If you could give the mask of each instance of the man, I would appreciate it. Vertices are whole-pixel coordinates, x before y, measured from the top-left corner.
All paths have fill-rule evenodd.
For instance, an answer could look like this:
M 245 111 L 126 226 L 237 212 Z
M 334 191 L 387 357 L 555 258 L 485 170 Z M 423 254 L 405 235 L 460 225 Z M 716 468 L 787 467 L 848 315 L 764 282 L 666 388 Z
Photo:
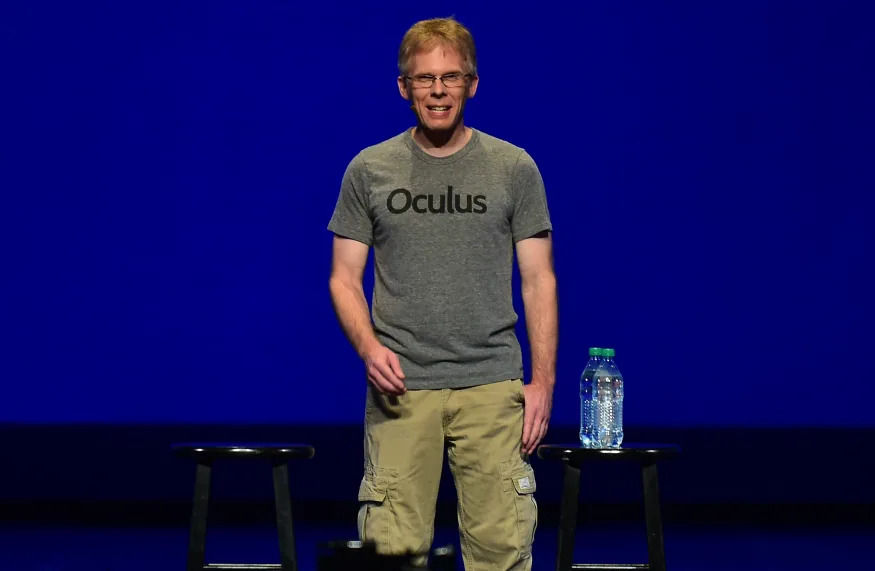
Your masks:
M 462 552 L 467 570 L 531 570 L 531 549 L 537 520 L 536 481 L 528 459 L 546 433 L 551 411 L 557 337 L 556 283 L 552 266 L 551 226 L 543 182 L 535 163 L 524 150 L 464 125 L 463 114 L 467 100 L 475 95 L 478 83 L 474 42 L 469 31 L 452 18 L 419 21 L 405 34 L 400 48 L 398 85 L 401 96 L 410 102 L 418 122 L 416 127 L 360 152 L 348 165 L 329 227 L 334 236 L 330 291 L 340 324 L 365 365 L 368 383 L 365 419 L 365 466 L 358 498 L 361 503 L 358 524 L 361 540 L 375 542 L 380 553 L 428 553 L 433 537 L 433 521 L 445 446 L 456 486 Z M 520 274 L 533 371 L 529 383 L 523 384 L 521 349 L 514 328 L 517 318 L 511 298 L 514 247 Z M 371 322 L 361 280 L 371 246 L 374 250 L 375 276 Z

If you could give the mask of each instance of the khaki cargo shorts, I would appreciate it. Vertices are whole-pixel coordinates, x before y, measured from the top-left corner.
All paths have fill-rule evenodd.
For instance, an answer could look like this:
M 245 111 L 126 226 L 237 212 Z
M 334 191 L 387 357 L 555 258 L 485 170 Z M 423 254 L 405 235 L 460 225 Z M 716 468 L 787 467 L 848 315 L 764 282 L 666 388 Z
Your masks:
M 445 447 L 458 498 L 458 519 L 463 559 L 467 571 L 529 571 L 532 565 L 531 550 L 537 524 L 536 483 L 531 465 L 521 451 L 524 394 L 522 380 L 516 379 L 460 389 L 412 390 L 398 397 L 382 395 L 369 386 L 365 417 L 365 467 L 358 498 L 361 503 L 358 519 L 360 540 L 375 542 L 379 552 L 387 554 L 427 553 L 433 540 L 435 511 Z

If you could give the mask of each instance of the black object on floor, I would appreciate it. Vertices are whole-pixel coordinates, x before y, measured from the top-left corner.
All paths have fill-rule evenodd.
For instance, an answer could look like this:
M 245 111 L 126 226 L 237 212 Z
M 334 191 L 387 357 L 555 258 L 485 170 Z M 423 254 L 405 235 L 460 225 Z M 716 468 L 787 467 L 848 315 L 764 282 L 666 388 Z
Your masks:
M 288 479 L 288 462 L 293 459 L 308 459 L 313 457 L 315 451 L 313 446 L 305 444 L 239 444 L 217 443 L 183 443 L 172 445 L 173 452 L 178 456 L 193 458 L 197 463 L 194 495 L 191 519 L 187 571 L 222 570 L 278 569 L 284 571 L 298 571 L 297 563 Z M 204 564 L 211 472 L 213 462 L 220 459 L 267 460 L 272 464 L 277 526 L 281 562 L 277 564 Z
M 657 461 L 677 457 L 680 453 L 680 447 L 672 444 L 638 444 L 630 443 L 618 448 L 583 448 L 578 444 L 541 445 L 538 449 L 538 457 L 547 460 L 557 460 L 563 462 L 563 481 L 558 538 L 557 571 L 566 571 L 592 569 L 609 570 L 627 570 L 644 569 L 652 571 L 665 571 L 665 560 L 657 467 Z M 598 564 L 572 563 L 579 496 L 580 470 L 585 462 L 623 461 L 638 463 L 642 471 L 645 516 L 648 541 L 648 564 Z
M 415 560 L 424 554 L 414 554 L 391 556 L 377 554 L 374 543 L 355 541 L 338 541 L 319 544 L 317 571 L 425 571 L 455 571 L 455 555 L 452 546 L 436 548 L 428 556 L 428 567 L 415 566 Z

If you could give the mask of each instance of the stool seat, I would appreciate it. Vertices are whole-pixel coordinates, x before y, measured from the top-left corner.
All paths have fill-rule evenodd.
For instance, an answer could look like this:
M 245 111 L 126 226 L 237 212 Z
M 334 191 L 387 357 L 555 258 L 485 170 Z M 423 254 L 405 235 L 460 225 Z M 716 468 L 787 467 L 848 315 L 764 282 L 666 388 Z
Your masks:
M 560 460 L 577 465 L 583 462 L 592 461 L 628 461 L 640 463 L 654 462 L 679 456 L 681 452 L 680 446 L 672 444 L 625 443 L 619 448 L 583 448 L 579 443 L 561 444 L 540 445 L 537 452 L 539 458 L 547 460 Z
M 236 458 L 260 458 L 283 461 L 295 459 L 309 459 L 314 456 L 315 450 L 313 446 L 305 444 L 268 443 L 180 443 L 172 446 L 173 453 L 178 456 L 207 461 L 219 459 Z

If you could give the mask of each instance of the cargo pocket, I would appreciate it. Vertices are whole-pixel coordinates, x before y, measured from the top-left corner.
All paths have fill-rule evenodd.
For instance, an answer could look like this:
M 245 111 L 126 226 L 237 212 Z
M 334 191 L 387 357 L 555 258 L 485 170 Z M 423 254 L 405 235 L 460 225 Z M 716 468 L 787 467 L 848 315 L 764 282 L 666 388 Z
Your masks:
M 380 548 L 388 549 L 389 543 L 391 516 L 389 502 L 389 494 L 393 487 L 398 473 L 394 470 L 382 469 L 366 464 L 365 473 L 362 479 L 358 494 L 358 499 L 361 504 L 358 513 L 357 524 L 360 540 L 374 542 Z
M 525 559 L 531 557 L 531 551 L 537 526 L 538 514 L 537 504 L 534 495 L 536 488 L 536 484 L 534 472 L 531 466 L 527 464 L 525 466 L 515 469 L 511 473 L 511 478 L 515 495 L 514 499 L 516 508 L 518 534 L 521 557 Z

